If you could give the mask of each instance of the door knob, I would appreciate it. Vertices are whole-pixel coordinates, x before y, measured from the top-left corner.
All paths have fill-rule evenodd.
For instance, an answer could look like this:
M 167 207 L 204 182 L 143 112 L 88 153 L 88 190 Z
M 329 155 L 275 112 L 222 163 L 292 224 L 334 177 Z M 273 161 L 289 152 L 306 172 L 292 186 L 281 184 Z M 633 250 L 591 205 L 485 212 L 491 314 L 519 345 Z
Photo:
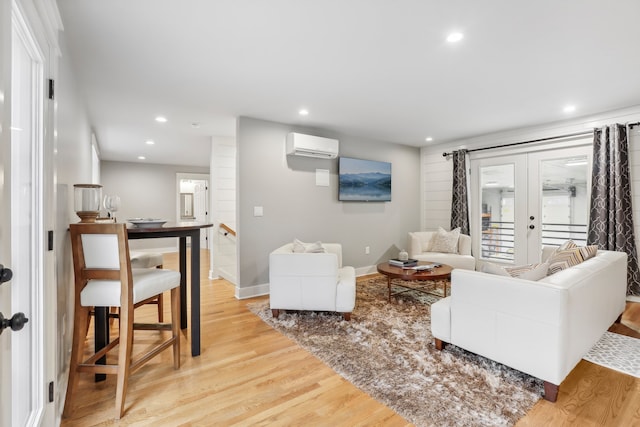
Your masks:
M 1 263 L 0 266 L 0 283 L 3 283 L 11 280 L 12 276 L 12 270 L 8 268 L 4 268 L 4 267 Z
M 529 229 L 532 229 L 532 231 L 535 227 L 532 223 L 530 226 L 529 224 Z
M 24 314 L 20 312 L 15 314 L 9 319 L 5 319 L 2 313 L 0 311 L 0 335 L 8 326 L 12 331 L 17 331 L 21 330 L 28 321 Z
M 536 218 L 534 216 L 530 216 L 530 220 L 534 220 Z

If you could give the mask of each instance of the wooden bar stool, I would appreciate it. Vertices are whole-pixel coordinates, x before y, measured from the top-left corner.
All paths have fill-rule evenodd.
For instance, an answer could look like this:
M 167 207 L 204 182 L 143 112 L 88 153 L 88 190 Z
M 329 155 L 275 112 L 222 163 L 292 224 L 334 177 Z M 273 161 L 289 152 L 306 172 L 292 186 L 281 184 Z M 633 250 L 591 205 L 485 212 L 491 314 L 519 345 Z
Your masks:
M 68 416 L 73 410 L 73 394 L 78 385 L 79 373 L 92 373 L 113 374 L 117 376 L 116 387 L 115 419 L 123 417 L 129 376 L 151 359 L 169 347 L 173 348 L 174 369 L 180 369 L 180 272 L 149 268 L 131 270 L 126 224 L 70 224 L 75 279 L 74 320 L 73 342 L 66 398 L 63 415 Z M 120 307 L 119 337 L 87 359 L 83 358 L 89 311 L 94 306 Z M 171 290 L 171 324 L 134 324 L 134 305 Z M 171 331 L 171 336 L 143 354 L 132 356 L 133 330 Z M 118 350 L 117 363 L 103 365 L 95 363 L 117 346 Z

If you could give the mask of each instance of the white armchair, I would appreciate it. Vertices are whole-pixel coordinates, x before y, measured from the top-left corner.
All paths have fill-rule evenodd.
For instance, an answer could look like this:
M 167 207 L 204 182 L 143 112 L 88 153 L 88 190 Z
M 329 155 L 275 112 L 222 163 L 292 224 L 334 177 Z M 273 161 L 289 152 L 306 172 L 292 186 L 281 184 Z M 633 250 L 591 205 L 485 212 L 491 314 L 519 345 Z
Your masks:
M 325 253 L 293 253 L 293 244 L 289 243 L 275 250 L 270 254 L 269 263 L 270 291 L 270 306 L 273 316 L 278 318 L 280 310 L 336 311 L 343 314 L 344 320 L 350 320 L 350 316 L 355 304 L 356 281 L 354 268 L 350 266 L 342 267 L 342 249 L 340 244 L 332 243 L 323 243 Z
M 435 252 L 431 251 L 431 241 L 436 231 L 422 231 L 420 232 L 409 232 L 409 257 L 421 261 L 428 261 L 437 262 L 449 265 L 455 268 L 470 270 L 475 270 L 476 260 L 471 254 L 471 236 L 460 234 L 458 241 L 457 253 L 453 253 Z

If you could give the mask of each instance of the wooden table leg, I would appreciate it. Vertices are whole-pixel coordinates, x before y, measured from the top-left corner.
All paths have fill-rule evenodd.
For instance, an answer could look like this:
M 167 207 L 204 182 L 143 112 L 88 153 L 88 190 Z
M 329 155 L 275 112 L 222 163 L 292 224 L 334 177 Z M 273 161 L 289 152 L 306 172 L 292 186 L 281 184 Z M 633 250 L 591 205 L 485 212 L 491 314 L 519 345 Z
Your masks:
M 391 299 L 391 277 L 389 276 L 387 276 L 388 286 L 388 300 L 390 303 Z

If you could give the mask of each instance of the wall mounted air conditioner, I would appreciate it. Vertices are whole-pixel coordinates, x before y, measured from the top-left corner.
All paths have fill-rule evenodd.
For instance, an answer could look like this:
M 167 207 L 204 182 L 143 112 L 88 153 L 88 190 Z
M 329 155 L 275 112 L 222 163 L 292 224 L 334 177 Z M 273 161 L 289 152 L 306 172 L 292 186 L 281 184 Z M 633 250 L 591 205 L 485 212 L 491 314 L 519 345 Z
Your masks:
M 291 132 L 287 135 L 286 142 L 286 155 L 293 155 L 327 159 L 333 159 L 338 156 L 339 144 L 339 140 Z

